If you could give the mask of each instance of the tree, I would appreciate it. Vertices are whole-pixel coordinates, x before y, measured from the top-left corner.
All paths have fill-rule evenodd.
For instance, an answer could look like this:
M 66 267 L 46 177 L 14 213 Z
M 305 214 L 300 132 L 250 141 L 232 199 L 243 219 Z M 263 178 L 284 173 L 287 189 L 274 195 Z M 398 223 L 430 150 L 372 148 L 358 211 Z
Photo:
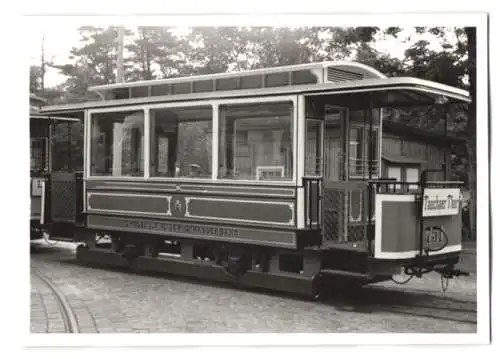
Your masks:
M 34 65 L 30 66 L 30 84 L 29 82 L 30 89 L 30 93 L 32 93 L 37 94 L 41 89 L 41 70 L 39 66 L 35 66 Z
M 166 78 L 183 72 L 182 69 L 186 65 L 182 55 L 183 51 L 189 53 L 189 48 L 184 40 L 173 35 L 170 28 L 166 27 L 138 27 L 138 36 L 130 45 L 126 46 L 129 53 L 127 59 L 130 69 L 129 80 L 151 80 L 159 77 Z
M 96 95 L 88 92 L 88 87 L 93 86 L 114 83 L 116 80 L 116 62 L 117 48 L 118 28 L 113 27 L 109 27 L 105 29 L 96 27 L 86 26 L 79 28 L 82 46 L 73 48 L 70 52 L 70 57 L 73 61 L 73 63 L 51 66 L 60 70 L 60 72 L 68 78 L 63 87 L 65 94 L 65 100 L 68 102 L 79 102 L 91 99 L 97 99 Z M 130 35 L 130 31 L 126 31 L 124 35 Z

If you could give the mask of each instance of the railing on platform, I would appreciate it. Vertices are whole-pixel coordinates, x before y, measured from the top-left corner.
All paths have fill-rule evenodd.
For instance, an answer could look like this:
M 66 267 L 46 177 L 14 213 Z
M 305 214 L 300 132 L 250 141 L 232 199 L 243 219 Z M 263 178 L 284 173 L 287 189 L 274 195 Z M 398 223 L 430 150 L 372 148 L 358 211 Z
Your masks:
M 368 208 L 369 202 L 368 183 L 364 181 L 341 181 L 337 182 L 326 182 L 323 187 L 322 206 L 323 219 L 322 221 L 323 237 L 324 241 L 339 244 L 353 242 L 366 244 L 368 228 L 372 223 L 373 219 Z
M 304 209 L 305 227 L 311 229 L 320 229 L 321 225 L 321 217 L 322 189 L 322 181 L 323 181 L 321 177 L 304 177 L 305 201 Z

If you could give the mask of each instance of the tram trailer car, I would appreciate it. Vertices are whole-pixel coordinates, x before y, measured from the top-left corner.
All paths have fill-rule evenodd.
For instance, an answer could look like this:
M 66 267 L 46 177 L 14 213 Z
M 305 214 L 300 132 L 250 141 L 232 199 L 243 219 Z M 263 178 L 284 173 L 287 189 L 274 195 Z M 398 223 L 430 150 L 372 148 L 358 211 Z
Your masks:
M 73 125 L 81 122 L 82 119 L 41 114 L 40 110 L 42 106 L 46 104 L 46 100 L 30 93 L 30 208 L 30 240 L 37 240 L 49 234 L 54 238 L 73 237 L 74 231 L 74 219 L 80 204 L 77 200 L 79 193 L 83 194 L 82 189 L 76 187 L 80 182 L 76 181 L 76 177 L 82 178 L 82 172 L 72 171 L 70 163 L 58 163 L 63 166 L 55 172 L 53 168 L 54 156 L 54 140 L 55 126 L 63 124 L 70 130 Z M 69 136 L 67 145 L 71 145 Z
M 416 78 L 388 78 L 373 68 L 354 62 L 327 62 L 212 75 L 105 85 L 92 88 L 103 100 L 84 103 L 44 107 L 42 113 L 55 116 L 83 117 L 85 121 L 84 162 L 83 179 L 73 178 L 82 185 L 81 202 L 73 216 L 78 259 L 84 263 L 122 266 L 238 283 L 242 285 L 317 296 L 320 289 L 334 282 L 364 284 L 387 280 L 404 270 L 407 274 L 420 276 L 433 270 L 448 277 L 463 274 L 454 268 L 461 254 L 461 183 L 449 181 L 448 136 L 440 136 L 383 122 L 383 110 L 392 108 L 414 106 L 442 106 L 470 102 L 469 94 L 463 90 Z

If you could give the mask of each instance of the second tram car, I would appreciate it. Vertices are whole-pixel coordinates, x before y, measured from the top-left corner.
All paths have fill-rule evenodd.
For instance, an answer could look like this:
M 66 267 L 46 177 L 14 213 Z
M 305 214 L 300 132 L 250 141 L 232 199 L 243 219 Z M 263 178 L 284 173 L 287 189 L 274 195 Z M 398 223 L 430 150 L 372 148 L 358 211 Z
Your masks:
M 46 104 L 46 100 L 30 93 L 30 200 L 31 204 L 30 227 L 30 234 L 31 240 L 36 240 L 48 235 L 54 238 L 73 238 L 74 232 L 75 216 L 77 212 L 77 208 L 81 207 L 81 201 L 83 193 L 81 188 L 77 187 L 81 182 L 82 172 L 72 167 L 71 162 L 71 156 L 61 159 L 55 151 L 61 150 L 61 145 L 68 149 L 68 153 L 71 153 L 71 130 L 75 124 L 80 124 L 82 119 L 77 117 L 55 116 L 42 114 L 39 109 Z M 67 131 L 64 140 L 57 139 L 56 132 L 56 126 L 63 126 Z
M 107 85 L 91 88 L 102 97 L 101 101 L 44 107 L 42 113 L 53 116 L 84 117 L 85 124 L 83 177 L 76 182 L 81 183 L 81 203 L 74 214 L 75 241 L 81 243 L 76 254 L 81 262 L 122 266 L 234 282 L 249 286 L 314 295 L 330 279 L 366 284 L 389 279 L 403 269 L 406 273 L 419 276 L 430 271 L 436 271 L 447 277 L 462 274 L 454 268 L 461 254 L 461 183 L 448 180 L 450 169 L 447 148 L 452 138 L 383 122 L 383 110 L 404 106 L 442 106 L 470 102 L 469 93 L 460 89 L 415 78 L 388 78 L 373 68 L 354 62 L 326 62 L 231 73 Z

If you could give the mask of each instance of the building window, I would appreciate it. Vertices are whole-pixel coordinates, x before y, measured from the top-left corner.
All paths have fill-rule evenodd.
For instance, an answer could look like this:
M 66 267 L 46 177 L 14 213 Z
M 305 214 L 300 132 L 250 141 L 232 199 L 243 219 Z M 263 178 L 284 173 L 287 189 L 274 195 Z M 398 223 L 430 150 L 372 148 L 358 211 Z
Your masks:
M 276 181 L 289 180 L 293 178 L 293 102 L 280 102 L 278 103 L 268 103 L 225 105 L 219 107 L 219 178 L 245 180 L 259 180 Z
M 387 176 L 389 179 L 393 179 L 397 182 L 415 183 L 419 182 L 420 171 L 421 170 L 417 167 L 406 165 L 402 165 L 400 166 L 391 166 L 387 167 Z M 412 184 L 408 186 L 408 190 L 418 190 L 418 184 Z M 393 189 L 399 190 L 402 186 L 399 184 L 395 184 Z
M 91 121 L 91 175 L 104 176 L 124 176 L 141 177 L 145 174 L 143 166 L 144 162 L 144 114 L 142 110 L 140 111 L 127 111 L 92 114 Z
M 394 167 L 390 166 L 392 167 L 388 167 L 387 172 L 387 177 L 392 180 L 394 180 L 397 182 L 401 182 L 402 180 L 401 171 L 401 167 Z M 393 186 L 394 187 L 392 188 L 397 190 L 401 188 L 400 184 L 397 184 Z
M 416 183 L 419 182 L 419 169 L 417 168 L 408 168 L 410 167 L 406 168 L 406 182 L 412 183 Z M 418 189 L 418 185 L 412 184 L 414 185 L 409 185 L 409 189 L 412 190 L 416 190 Z
M 201 178 L 210 178 L 212 170 L 212 106 L 198 106 L 196 107 L 187 107 L 154 109 L 150 111 L 150 125 L 151 130 L 150 141 L 151 145 L 150 160 L 150 176 L 155 177 L 178 177 Z

